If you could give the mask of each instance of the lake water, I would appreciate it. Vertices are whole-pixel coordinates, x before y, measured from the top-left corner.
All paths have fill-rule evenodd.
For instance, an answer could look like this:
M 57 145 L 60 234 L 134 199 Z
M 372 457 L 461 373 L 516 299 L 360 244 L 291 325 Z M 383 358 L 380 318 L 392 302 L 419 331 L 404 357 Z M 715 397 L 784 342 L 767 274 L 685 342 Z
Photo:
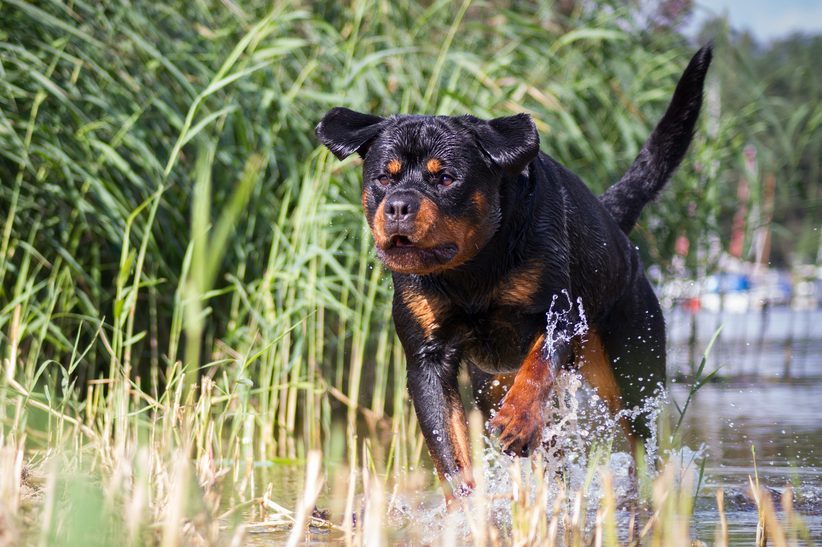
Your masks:
M 704 444 L 707 455 L 704 484 L 700 492 L 693 524 L 699 539 L 711 543 L 718 518 L 715 495 L 716 489 L 723 488 L 730 535 L 736 540 L 749 545 L 754 541 L 757 512 L 749 493 L 748 477 L 753 475 L 752 444 L 755 449 L 760 482 L 780 493 L 786 485 L 793 485 L 796 495 L 795 508 L 802 513 L 816 541 L 822 540 L 822 412 L 822 383 L 818 380 L 803 380 L 789 383 L 756 382 L 708 384 L 699 391 L 687 412 L 683 425 L 685 444 L 694 448 Z M 685 399 L 687 389 L 673 385 L 671 395 L 681 401 Z
M 796 507 L 803 515 L 816 541 L 822 541 L 822 310 L 794 311 L 787 308 L 774 308 L 765 313 L 725 314 L 702 312 L 696 316 L 697 356 L 701 355 L 719 325 L 723 328 L 706 364 L 706 372 L 718 368 L 719 381 L 704 386 L 695 397 L 683 423 L 684 443 L 692 447 L 705 446 L 707 455 L 704 486 L 697 504 L 694 525 L 699 538 L 710 543 L 718 520 L 715 492 L 718 487 L 724 488 L 730 535 L 737 541 L 749 544 L 753 541 L 757 515 L 748 491 L 748 476 L 753 474 L 752 445 L 755 449 L 760 481 L 774 490 L 775 497 L 790 483 L 795 489 Z M 684 310 L 668 313 L 669 367 L 673 375 L 690 371 L 688 340 L 691 332 L 691 315 Z M 686 387 L 673 383 L 668 387 L 672 397 L 681 402 L 688 396 Z

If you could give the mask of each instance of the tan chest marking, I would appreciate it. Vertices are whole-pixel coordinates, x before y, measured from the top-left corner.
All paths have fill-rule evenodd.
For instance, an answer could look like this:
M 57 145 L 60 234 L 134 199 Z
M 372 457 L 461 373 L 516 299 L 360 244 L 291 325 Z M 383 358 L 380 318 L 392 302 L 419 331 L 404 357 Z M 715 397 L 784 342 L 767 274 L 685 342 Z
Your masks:
M 409 291 L 402 295 L 403 301 L 422 329 L 426 337 L 430 336 L 439 325 L 439 321 L 444 310 L 445 306 L 435 298 Z
M 524 265 L 510 273 L 498 286 L 495 291 L 494 297 L 496 302 L 502 305 L 515 306 L 526 306 L 532 304 L 535 297 L 540 287 L 540 281 L 542 273 L 542 267 L 540 263 L 536 262 L 532 262 Z

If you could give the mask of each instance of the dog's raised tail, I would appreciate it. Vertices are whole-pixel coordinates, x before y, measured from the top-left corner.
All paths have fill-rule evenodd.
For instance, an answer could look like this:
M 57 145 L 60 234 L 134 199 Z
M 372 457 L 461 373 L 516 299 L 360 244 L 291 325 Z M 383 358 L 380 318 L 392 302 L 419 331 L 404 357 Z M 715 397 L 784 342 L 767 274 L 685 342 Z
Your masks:
M 712 58 L 712 47 L 710 43 L 696 53 L 680 78 L 666 112 L 645 143 L 636 159 L 620 180 L 611 186 L 600 196 L 600 200 L 626 234 L 630 232 L 636 223 L 643 207 L 656 197 L 681 162 L 691 142 L 701 107 L 704 80 Z

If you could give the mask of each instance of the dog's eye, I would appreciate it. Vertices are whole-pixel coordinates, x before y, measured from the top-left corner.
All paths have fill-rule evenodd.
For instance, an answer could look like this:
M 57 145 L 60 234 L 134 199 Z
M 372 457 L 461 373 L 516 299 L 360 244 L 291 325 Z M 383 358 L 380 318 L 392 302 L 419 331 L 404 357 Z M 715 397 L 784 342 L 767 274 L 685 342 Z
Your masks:
M 439 185 L 445 187 L 447 187 L 454 183 L 454 178 L 449 175 L 445 174 L 441 174 L 439 177 Z
M 388 185 L 390 182 L 390 178 L 386 175 L 383 174 L 378 176 L 375 180 L 380 184 L 384 186 Z

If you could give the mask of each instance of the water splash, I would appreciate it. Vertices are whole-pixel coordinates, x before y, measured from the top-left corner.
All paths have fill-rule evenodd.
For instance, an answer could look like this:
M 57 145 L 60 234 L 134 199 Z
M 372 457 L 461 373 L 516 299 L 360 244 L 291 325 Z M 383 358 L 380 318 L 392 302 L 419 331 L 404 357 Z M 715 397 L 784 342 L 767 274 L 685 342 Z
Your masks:
M 634 463 L 632 455 L 614 448 L 625 444 L 621 419 L 647 419 L 651 435 L 646 444 L 647 469 L 655 471 L 658 458 L 656 425 L 661 412 L 669 399 L 661 384 L 642 405 L 611 414 L 604 399 L 585 383 L 581 374 L 574 370 L 558 370 L 552 394 L 545 408 L 545 423 L 541 445 L 536 452 L 544 468 L 542 489 L 546 514 L 550 513 L 555 497 L 582 491 L 589 511 L 595 512 L 603 495 L 602 474 L 605 469 L 610 474 L 612 488 L 619 505 L 626 506 L 638 501 L 637 483 L 633 469 Z M 511 530 L 511 489 L 515 481 L 527 489 L 529 498 L 533 500 L 538 486 L 528 463 L 519 466 L 520 479 L 516 481 L 511 475 L 515 458 L 504 454 L 493 438 L 485 437 L 482 462 L 474 462 L 476 473 L 482 473 L 490 506 L 490 517 L 498 529 L 504 533 Z M 583 341 L 590 330 L 581 297 L 573 301 L 566 290 L 555 296 L 546 315 L 546 341 L 544 349 L 551 356 L 560 343 L 569 344 L 575 339 Z M 436 543 L 446 528 L 456 526 L 457 535 L 466 538 L 470 535 L 469 521 L 464 514 L 448 514 L 443 504 L 431 506 L 429 501 L 426 510 L 404 514 L 425 530 L 421 542 Z M 687 473 L 695 473 L 698 465 L 694 464 L 703 454 L 685 447 L 677 453 L 665 454 L 667 458 L 682 460 Z M 585 521 L 592 527 L 595 521 L 593 513 Z
M 574 338 L 584 336 L 589 330 L 587 318 L 582 301 L 579 297 L 573 302 L 567 290 L 563 289 L 561 293 L 564 297 L 565 302 L 560 301 L 560 295 L 554 295 L 546 316 L 546 334 L 545 351 L 551 356 L 557 349 L 559 343 L 570 344 Z M 557 306 L 567 304 L 567 308 L 562 309 Z

